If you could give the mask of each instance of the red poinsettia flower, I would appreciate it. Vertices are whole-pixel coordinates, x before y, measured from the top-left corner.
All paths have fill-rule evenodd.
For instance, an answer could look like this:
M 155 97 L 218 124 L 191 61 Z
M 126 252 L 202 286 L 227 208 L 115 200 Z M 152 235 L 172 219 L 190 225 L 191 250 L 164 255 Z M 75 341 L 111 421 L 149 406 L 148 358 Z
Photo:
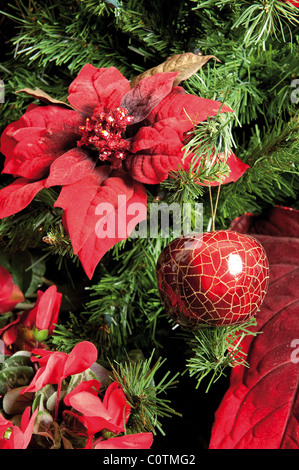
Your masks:
M 130 413 L 130 408 L 123 391 L 118 383 L 114 382 L 107 387 L 103 401 L 99 398 L 98 394 L 101 384 L 95 380 L 89 380 L 81 383 L 70 392 L 64 399 L 65 404 L 71 407 L 80 413 L 79 415 L 71 411 L 67 410 L 65 412 L 74 416 L 87 428 L 88 438 L 86 448 L 90 447 L 93 438 L 96 433 L 105 429 L 117 434 L 125 431 L 125 426 L 128 420 Z
M 64 209 L 63 222 L 72 242 L 74 253 L 78 255 L 86 274 L 91 278 L 98 263 L 104 254 L 117 242 L 128 237 L 136 225 L 146 218 L 146 192 L 144 184 L 156 184 L 165 180 L 170 172 L 182 165 L 189 169 L 190 161 L 183 162 L 183 143 L 187 133 L 199 123 L 221 112 L 231 112 L 229 108 L 216 101 L 202 98 L 186 93 L 182 87 L 173 85 L 177 72 L 159 73 L 141 80 L 131 89 L 129 81 L 114 67 L 98 69 L 87 63 L 70 86 L 68 98 L 71 108 L 56 104 L 41 106 L 31 105 L 20 119 L 7 127 L 2 135 L 0 151 L 6 156 L 3 172 L 14 175 L 18 179 L 0 191 L 0 218 L 6 217 L 24 209 L 41 189 L 53 186 L 63 186 L 55 206 Z M 249 167 L 232 155 L 229 163 L 231 172 L 225 183 L 238 179 Z M 114 236 L 100 237 L 95 230 L 100 215 L 105 224 L 113 218 L 117 229 Z M 106 213 L 97 214 L 96 209 L 102 203 L 106 204 Z M 128 210 L 133 204 L 144 209 L 136 212 Z
M 32 435 L 35 421 L 38 411 L 38 407 L 34 412 L 30 418 L 31 409 L 29 405 L 23 413 L 21 420 L 20 427 L 14 424 L 10 421 L 5 419 L 0 412 L 0 449 L 26 449 L 30 442 Z
M 54 285 L 48 288 L 45 292 L 38 290 L 37 292 L 38 298 L 33 308 L 23 312 L 12 322 L 0 329 L 0 335 L 6 346 L 10 346 L 14 343 L 18 350 L 25 350 L 30 351 L 38 346 L 42 348 L 42 341 L 44 341 L 49 334 L 52 334 L 58 319 L 61 302 L 62 294 L 57 292 L 57 287 Z
M 110 438 L 106 440 L 102 438 L 97 439 L 93 444 L 93 449 L 98 449 L 102 450 L 107 449 L 149 449 L 152 445 L 153 441 L 153 437 L 152 433 L 143 433 L 133 434 Z
M 12 276 L 10 272 L 4 268 L 5 267 L 0 266 L 0 314 L 6 313 L 13 309 L 16 305 L 24 300 L 24 296 L 22 292 L 16 284 L 14 284 Z

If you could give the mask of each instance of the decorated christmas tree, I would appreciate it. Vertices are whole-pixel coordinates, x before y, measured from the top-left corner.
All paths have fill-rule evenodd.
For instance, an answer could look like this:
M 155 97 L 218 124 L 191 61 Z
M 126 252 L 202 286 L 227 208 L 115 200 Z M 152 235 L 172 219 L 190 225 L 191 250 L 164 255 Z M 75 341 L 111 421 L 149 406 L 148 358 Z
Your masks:
M 299 65 L 299 2 L 278 0 L 134 1 L 55 0 L 47 1 L 19 0 L 11 3 L 1 2 L 1 32 L 0 97 L 1 124 L 0 263 L 0 449 L 145 449 L 170 454 L 188 451 L 191 457 L 202 449 L 299 449 L 298 379 L 299 369 L 299 207 L 297 197 L 299 186 L 298 115 Z

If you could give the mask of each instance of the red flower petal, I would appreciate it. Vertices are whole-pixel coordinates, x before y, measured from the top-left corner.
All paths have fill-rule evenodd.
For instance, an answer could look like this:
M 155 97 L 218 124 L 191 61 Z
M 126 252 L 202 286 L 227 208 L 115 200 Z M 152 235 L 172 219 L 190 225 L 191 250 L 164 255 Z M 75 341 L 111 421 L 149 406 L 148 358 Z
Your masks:
M 0 266 L 0 314 L 7 312 L 14 308 L 18 303 L 24 301 L 24 296 L 22 292 L 16 284 L 14 284 L 12 276 L 10 272 L 4 268 L 5 267 Z
M 84 424 L 88 431 L 88 434 L 93 435 L 101 430 L 106 429 L 116 433 L 124 432 L 124 427 L 119 425 L 114 422 L 112 417 L 101 401 L 100 398 L 86 391 L 81 391 L 71 396 L 69 400 L 70 405 L 82 415 L 78 415 L 77 419 Z M 73 416 L 77 415 L 72 414 Z
M 21 430 L 23 434 L 23 447 L 21 448 L 27 448 L 30 442 L 32 435 L 36 417 L 38 413 L 38 408 L 34 411 L 31 417 L 30 416 L 31 407 L 29 406 L 28 406 L 23 413 L 21 421 Z M 19 447 L 15 447 L 13 448 L 17 448 Z
M 107 68 L 97 68 L 87 63 L 81 70 L 78 75 L 69 87 L 69 93 L 68 100 L 72 106 L 83 114 L 91 116 L 95 108 L 99 105 L 99 111 L 103 111 L 113 109 L 119 106 L 123 96 L 130 90 L 130 85 L 128 80 L 114 67 Z
M 134 434 L 111 438 L 106 440 L 101 440 L 99 439 L 95 442 L 94 449 L 149 449 L 153 442 L 153 437 L 152 433 L 141 433 L 137 434 Z
M 57 384 L 70 375 L 81 373 L 90 367 L 97 360 L 97 350 L 93 343 L 86 341 L 82 341 L 75 346 L 69 354 L 64 353 L 57 351 L 49 351 L 41 349 L 33 349 L 31 354 L 36 354 L 42 356 L 39 358 L 30 357 L 33 362 L 38 362 L 41 367 L 37 371 L 31 383 L 19 393 L 24 393 L 28 391 L 37 391 L 49 384 Z
M 18 334 L 17 327 L 15 326 L 18 322 L 19 324 L 20 317 L 18 317 L 15 321 L 4 327 L 0 330 L 0 335 L 2 335 L 2 339 L 6 347 L 12 344 L 16 341 Z
M 287 2 L 285 3 L 290 3 L 294 6 L 298 8 L 299 8 L 299 2 L 294 0 L 284 0 Z
M 88 429 L 88 434 L 93 435 L 105 428 L 117 433 L 124 431 L 124 425 L 127 421 L 130 412 L 130 408 L 127 404 L 125 396 L 118 383 L 110 384 L 106 391 L 103 402 L 99 399 L 98 394 L 101 384 L 97 380 L 83 381 L 77 386 L 65 397 L 64 401 L 66 405 L 71 407 L 80 412 L 82 416 L 71 414 L 77 417 L 84 425 Z
M 1 137 L 1 145 L 0 150 L 6 157 L 3 172 L 32 179 L 37 179 L 42 178 L 47 174 L 50 164 L 58 157 L 76 145 L 76 141 L 80 139 L 80 135 L 77 128 L 84 123 L 84 119 L 75 111 L 70 110 L 57 106 L 51 106 L 32 107 L 17 121 L 9 125 L 4 131 Z
M 140 147 L 140 153 L 134 154 L 127 158 L 125 163 L 128 171 L 134 179 L 146 184 L 156 184 L 165 180 L 171 170 L 177 170 L 178 166 L 182 161 L 183 153 L 181 150 L 183 145 L 176 131 L 169 127 L 162 126 L 159 133 L 154 126 L 154 129 L 158 137 L 157 137 L 151 141 L 150 138 L 147 142 L 148 147 L 143 150 L 141 148 L 145 147 L 143 139 L 138 146 L 138 141 L 139 131 L 132 143 L 132 149 L 137 151 Z
M 191 129 L 198 123 L 206 121 L 208 117 L 216 116 L 220 112 L 233 112 L 230 108 L 217 101 L 203 98 L 186 93 L 182 87 L 178 86 L 173 88 L 171 92 L 155 107 L 146 119 L 146 125 L 152 125 L 160 121 L 171 118 L 176 118 L 181 131 L 181 135 Z M 174 128 L 178 131 L 180 129 Z
M 82 149 L 78 148 L 73 148 L 59 157 L 51 164 L 49 176 L 46 181 L 45 187 L 49 188 L 47 187 L 58 185 L 65 185 L 74 183 L 88 176 L 90 172 L 94 169 L 96 163 L 87 152 Z
M 17 178 L 14 182 L 0 190 L 0 218 L 4 218 L 12 215 L 22 210 L 29 205 L 39 191 L 44 188 L 45 182 L 47 180 L 42 180 L 34 182 L 26 178 Z
M 23 324 L 32 328 L 35 326 L 40 330 L 48 330 L 50 335 L 53 331 L 58 320 L 60 305 L 61 305 L 62 293 L 57 292 L 57 288 L 55 285 L 51 285 L 45 292 L 37 291 L 38 298 L 33 308 L 24 314 L 24 319 L 20 319 Z
M 107 226 L 115 226 L 115 237 L 112 235 L 104 238 L 95 230 L 93 230 L 81 249 L 79 250 L 78 255 L 82 265 L 88 277 L 91 279 L 97 265 L 106 252 L 118 242 L 125 239 L 130 235 L 134 228 L 138 223 L 146 218 L 146 192 L 144 187 L 140 183 L 132 182 L 132 193 L 131 197 L 127 199 L 126 203 L 115 207 L 115 211 L 110 212 L 95 223 L 100 223 L 103 227 L 103 221 L 107 223 Z M 105 199 L 101 199 L 97 202 L 105 202 Z M 123 199 L 125 194 L 119 193 Z M 113 178 L 111 178 L 111 185 L 113 186 Z M 132 210 L 130 214 L 130 208 Z
M 130 405 L 127 402 L 124 392 L 120 386 L 117 382 L 113 382 L 113 383 L 109 385 L 105 393 L 103 401 L 104 406 L 106 407 L 109 413 L 113 417 L 113 422 L 120 426 L 124 427 L 124 424 L 126 424 L 129 418 L 131 409 Z
M 104 165 L 95 170 L 92 174 L 71 185 L 64 186 L 61 191 L 60 195 L 53 206 L 60 207 L 64 210 L 65 218 L 67 225 L 67 230 L 70 236 L 74 253 L 78 253 L 86 241 L 89 236 L 95 229 L 97 219 L 95 213 L 97 205 L 102 193 L 102 200 L 116 205 L 116 199 L 118 194 L 117 190 L 127 190 L 119 187 L 109 188 L 114 181 L 108 183 L 108 187 L 103 187 L 103 185 L 111 173 L 111 167 Z
M 245 215 L 232 223 L 231 229 L 244 233 L 251 234 L 261 242 L 266 252 L 270 266 L 270 280 L 268 292 L 256 317 L 257 325 L 251 330 L 261 334 L 246 336 L 241 343 L 242 349 L 247 355 L 248 367 L 238 366 L 231 371 L 230 384 L 216 412 L 209 448 L 214 449 L 299 449 L 298 415 L 299 405 L 298 387 L 299 365 L 298 359 L 299 313 L 298 278 L 299 274 L 299 212 L 288 208 L 274 207 L 257 216 Z
M 51 384 L 56 384 L 60 382 L 64 377 L 64 368 L 68 355 L 65 353 L 54 351 L 56 352 L 51 351 L 49 355 L 48 353 L 42 360 L 38 359 L 33 362 L 39 362 L 41 366 L 45 362 L 40 369 L 38 369 L 30 384 L 24 389 L 20 393 L 22 394 L 26 392 L 34 392 L 38 391 L 46 385 Z M 34 350 L 32 352 L 33 354 L 35 350 L 39 354 L 43 354 L 40 349 Z
M 38 407 L 34 412 L 30 419 L 30 413 L 31 407 L 27 407 L 23 413 L 21 420 L 21 426 L 14 425 L 11 421 L 0 422 L 0 431 L 2 427 L 3 433 L 7 428 L 11 428 L 11 434 L 9 439 L 3 438 L 3 441 L 0 440 L 0 449 L 26 449 L 28 446 L 32 437 L 32 435 L 36 417 L 38 412 Z M 2 421 L 1 417 L 0 421 Z
M 89 368 L 97 359 L 98 354 L 97 349 L 94 344 L 88 341 L 82 341 L 76 345 L 72 350 L 68 356 L 65 364 L 63 378 L 68 377 L 66 376 L 77 374 L 82 372 Z
M 129 91 L 122 99 L 121 106 L 127 109 L 129 115 L 133 116 L 132 124 L 135 124 L 145 119 L 154 107 L 158 105 L 172 90 L 174 80 L 177 76 L 179 72 L 170 72 L 168 73 L 158 73 L 150 77 L 145 78 L 138 82 L 136 86 Z
M 162 182 L 167 178 L 170 171 L 175 171 L 182 162 L 184 152 L 182 152 L 184 135 L 198 123 L 204 121 L 209 117 L 215 116 L 219 112 L 231 112 L 231 109 L 219 102 L 187 94 L 182 87 L 174 87 L 152 110 L 143 123 L 146 125 L 132 139 L 130 151 L 134 154 L 127 158 L 125 164 L 128 171 L 134 179 L 146 184 L 156 184 Z M 189 169 L 190 162 L 185 161 L 185 170 Z M 143 129 L 152 129 L 146 133 Z
M 92 379 L 93 380 L 84 381 L 80 383 L 69 393 L 65 396 L 64 401 L 67 406 L 71 406 L 70 400 L 72 396 L 83 391 L 91 393 L 93 395 L 97 396 L 101 386 L 101 384 L 98 380 Z

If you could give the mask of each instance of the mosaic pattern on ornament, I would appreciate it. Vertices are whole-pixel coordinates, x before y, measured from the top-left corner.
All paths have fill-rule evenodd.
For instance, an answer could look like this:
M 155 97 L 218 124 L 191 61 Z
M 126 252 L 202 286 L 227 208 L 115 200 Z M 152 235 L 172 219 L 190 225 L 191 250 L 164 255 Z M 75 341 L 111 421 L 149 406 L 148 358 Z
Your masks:
M 158 264 L 158 280 L 161 297 L 169 313 L 175 321 L 183 326 L 194 327 L 204 324 L 217 326 L 234 323 L 242 323 L 250 318 L 258 309 L 267 291 L 269 276 L 264 275 L 268 264 L 265 251 L 260 247 L 252 237 L 247 236 L 244 242 L 244 236 L 235 232 L 222 230 L 213 233 L 207 244 L 203 239 L 203 235 L 188 237 L 182 237 L 172 242 L 164 251 Z M 168 262 L 164 263 L 167 258 Z

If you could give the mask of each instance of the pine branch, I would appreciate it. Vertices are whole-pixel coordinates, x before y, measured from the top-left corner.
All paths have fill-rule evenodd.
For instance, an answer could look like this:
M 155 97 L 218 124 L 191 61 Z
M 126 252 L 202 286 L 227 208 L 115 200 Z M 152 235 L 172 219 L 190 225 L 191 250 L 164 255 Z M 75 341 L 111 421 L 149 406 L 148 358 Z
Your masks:
M 171 205 L 173 202 L 181 204 L 195 202 L 204 194 L 205 188 L 198 183 L 204 181 L 205 177 L 198 168 L 198 174 L 194 172 L 192 166 L 188 172 L 184 170 L 179 166 L 178 170 L 170 172 L 169 178 L 160 184 L 160 190 L 157 196 L 158 200 L 166 201 Z
M 287 2 L 285 3 L 275 0 L 268 0 L 266 1 L 260 0 L 254 2 L 244 10 L 232 28 L 237 28 L 241 27 L 245 33 L 243 42 L 245 46 L 253 44 L 255 46 L 261 43 L 264 50 L 267 39 L 271 36 L 273 36 L 278 40 L 283 40 L 284 42 L 292 40 L 292 35 L 291 26 L 296 26 L 299 22 L 299 16 L 296 9 Z
M 58 195 L 52 190 L 42 190 L 39 194 L 27 209 L 9 217 L 4 218 L 0 220 L 0 242 L 6 251 L 13 253 L 26 250 L 28 248 L 34 248 L 41 247 L 42 243 L 42 239 L 50 229 L 61 220 L 61 210 L 52 207 Z
M 177 383 L 178 373 L 169 379 L 170 371 L 166 372 L 162 378 L 158 379 L 157 384 L 155 379 L 158 371 L 164 365 L 165 361 L 160 358 L 152 365 L 154 350 L 148 360 L 132 361 L 128 360 L 122 363 L 115 363 L 118 365 L 111 365 L 113 377 L 121 386 L 131 407 L 131 412 L 129 420 L 127 424 L 127 432 L 131 433 L 150 432 L 156 433 L 156 428 L 165 436 L 160 419 L 174 415 L 182 416 L 172 408 L 168 399 L 161 397 L 161 395 L 166 394 L 169 389 L 174 387 Z
M 228 169 L 225 162 L 235 144 L 232 134 L 231 125 L 233 118 L 225 114 L 221 114 L 221 107 L 218 115 L 212 118 L 208 118 L 206 121 L 199 124 L 189 133 L 189 140 L 183 149 L 184 153 L 183 161 L 192 155 L 192 170 L 195 171 L 197 177 L 202 183 L 207 180 L 221 182 L 222 178 L 228 174 Z M 218 156 L 223 155 L 223 162 Z
M 0 75 L 5 87 L 5 99 L 4 103 L 0 105 L 2 118 L 0 126 L 0 133 L 9 124 L 15 120 L 18 120 L 25 111 L 28 105 L 33 102 L 37 103 L 39 102 L 24 94 L 16 94 L 16 91 L 26 87 L 33 89 L 37 87 L 57 98 L 62 100 L 66 100 L 66 96 L 65 91 L 67 88 L 65 84 L 66 80 L 71 81 L 70 75 L 63 73 L 46 73 L 44 69 L 36 66 L 32 69 L 27 67 L 26 62 L 20 60 L 17 64 L 14 59 L 10 58 L 0 64 Z
M 244 46 L 260 46 L 265 50 L 266 43 L 270 38 L 274 38 L 279 41 L 292 41 L 292 28 L 298 25 L 299 16 L 296 8 L 290 3 L 277 0 L 257 0 L 249 3 L 247 0 L 239 1 L 232 1 L 226 0 L 222 1 L 216 0 L 208 0 L 196 5 L 194 9 L 201 13 L 206 10 L 217 9 L 221 10 L 229 6 L 234 14 L 234 21 L 230 24 L 231 34 L 240 33 L 242 38 L 241 41 Z
M 90 341 L 98 347 L 99 352 L 99 356 L 106 356 L 107 350 L 109 353 L 109 337 L 104 319 L 103 319 L 101 323 L 98 320 L 96 323 L 87 318 L 87 316 L 83 314 L 75 314 L 70 312 L 67 319 L 64 319 L 63 323 L 57 324 L 52 335 L 46 342 L 57 350 L 68 353 L 73 349 L 73 347 L 81 341 Z
M 155 271 L 157 259 L 166 241 L 160 238 L 154 239 L 149 243 L 148 239 L 138 238 L 133 241 L 130 249 L 126 248 L 122 253 L 117 252 L 117 263 L 114 259 L 115 267 L 103 274 L 98 283 L 89 288 L 91 300 L 87 303 L 85 312 L 89 317 L 91 322 L 96 323 L 104 319 L 108 327 L 111 340 L 108 348 L 105 352 L 108 356 L 121 357 L 130 349 L 146 349 L 156 343 L 155 334 L 157 322 L 163 311 L 158 291 Z M 113 255 L 113 251 L 109 254 Z
M 218 227 L 229 225 L 232 220 L 245 212 L 258 213 L 268 205 L 283 203 L 287 200 L 289 204 L 295 203 L 299 189 L 299 159 L 298 136 L 298 119 L 296 115 L 286 124 L 279 120 L 271 129 L 264 129 L 261 136 L 258 131 L 252 138 L 246 154 L 243 158 L 252 167 L 244 173 L 242 178 L 232 185 L 223 185 L 218 207 L 217 220 Z
M 91 14 L 89 10 L 85 8 L 85 2 L 51 2 L 50 6 L 47 2 L 38 3 L 33 0 L 29 9 L 23 1 L 19 0 L 17 5 L 9 5 L 11 10 L 2 13 L 18 24 L 19 33 L 12 40 L 12 45 L 15 46 L 14 57 L 25 57 L 27 65 L 31 65 L 36 62 L 39 67 L 45 68 L 53 65 L 67 67 L 71 73 L 79 71 L 87 62 L 99 67 L 117 66 L 122 73 L 128 73 L 131 69 L 130 61 L 125 56 L 123 46 L 119 44 L 117 51 L 109 29 L 110 25 L 115 16 L 107 16 L 108 9 L 102 10 L 102 15 L 98 17 Z
M 196 378 L 196 388 L 198 388 L 205 377 L 211 375 L 206 391 L 207 393 L 211 385 L 217 381 L 223 375 L 225 375 L 227 368 L 231 368 L 239 365 L 248 366 L 246 359 L 246 355 L 242 349 L 242 341 L 247 335 L 251 335 L 255 336 L 257 334 L 250 329 L 256 325 L 256 320 L 254 318 L 241 325 L 231 325 L 220 327 L 210 327 L 202 328 L 191 334 L 187 335 L 189 346 L 191 350 L 190 358 L 186 362 L 187 367 L 185 371 L 188 371 L 190 376 Z
M 74 255 L 73 249 L 71 243 L 70 236 L 66 235 L 60 217 L 59 221 L 50 227 L 45 236 L 42 237 L 42 241 L 48 246 L 43 250 L 50 254 L 56 256 L 58 259 L 58 269 L 61 269 L 62 263 L 65 259 L 73 259 L 79 266 L 79 260 L 77 255 Z

